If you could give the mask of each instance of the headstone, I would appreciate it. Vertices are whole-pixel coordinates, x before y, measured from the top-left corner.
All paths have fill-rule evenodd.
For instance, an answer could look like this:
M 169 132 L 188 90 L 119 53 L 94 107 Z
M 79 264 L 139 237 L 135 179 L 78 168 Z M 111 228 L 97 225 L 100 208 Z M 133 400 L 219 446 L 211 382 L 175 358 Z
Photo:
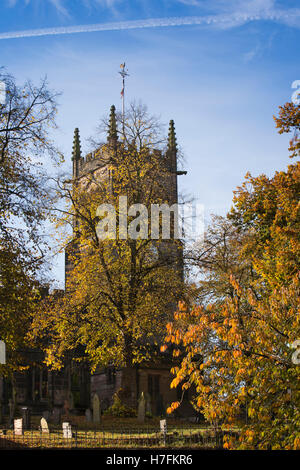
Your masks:
M 166 440 L 167 428 L 167 424 L 166 419 L 162 419 L 164 420 L 160 420 L 160 429 L 163 436 L 163 440 L 165 446 L 166 444 Z
M 146 413 L 149 413 L 147 414 L 152 415 L 152 405 L 151 396 L 147 391 L 145 395 L 146 401 Z
M 40 423 L 42 433 L 48 433 L 49 435 L 49 429 L 48 424 L 46 419 L 42 417 Z
M 15 419 L 14 422 L 14 433 L 16 436 L 21 435 L 23 435 L 23 419 L 21 418 L 19 419 Z
M 21 410 L 23 421 L 24 429 L 30 429 L 31 425 L 31 416 L 30 409 L 27 407 L 22 407 Z
M 197 423 L 198 421 L 198 417 L 196 416 L 191 416 L 193 417 L 188 417 L 187 420 L 192 423 Z
M 146 403 L 146 402 L 143 391 L 139 400 L 138 407 L 138 422 L 140 423 L 144 423 L 145 421 Z
M 4 342 L 4 341 L 1 340 L 0 343 L 0 364 L 6 364 L 6 346 Z
M 68 399 L 67 398 L 64 402 L 64 413 L 67 417 L 68 418 L 69 416 L 70 404 Z
M 162 419 L 164 420 L 160 420 L 160 429 L 162 433 L 163 431 L 164 435 L 167 431 L 167 424 L 166 419 Z
M 74 396 L 72 392 L 70 392 L 69 395 L 68 399 L 69 405 L 69 410 L 73 410 L 74 408 Z
M 59 424 L 61 419 L 61 409 L 56 407 L 53 410 L 52 414 L 53 424 Z
M 93 422 L 96 423 L 100 423 L 100 402 L 99 398 L 97 394 L 94 394 L 92 402 L 93 414 Z
M 71 424 L 68 422 L 64 422 L 63 424 L 62 422 L 63 433 L 63 437 L 67 439 L 72 438 L 72 433 Z
M 87 422 L 92 422 L 92 413 L 90 409 L 86 409 L 85 414 L 85 418 Z
M 14 412 L 14 406 L 13 401 L 10 397 L 8 405 L 9 407 L 9 420 L 10 424 L 12 424 Z

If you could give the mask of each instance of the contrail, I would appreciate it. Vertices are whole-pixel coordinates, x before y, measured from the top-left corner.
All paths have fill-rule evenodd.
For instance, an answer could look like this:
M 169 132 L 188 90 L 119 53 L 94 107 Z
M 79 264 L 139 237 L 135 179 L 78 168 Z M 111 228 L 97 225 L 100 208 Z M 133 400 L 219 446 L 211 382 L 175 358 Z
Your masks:
M 108 31 L 117 31 L 135 29 L 182 26 L 187 25 L 209 25 L 224 28 L 228 28 L 241 25 L 247 22 L 253 21 L 264 20 L 274 21 L 289 24 L 293 26 L 299 26 L 300 9 L 294 9 L 286 12 L 280 10 L 260 13 L 256 15 L 238 13 L 226 15 L 202 16 L 169 17 L 165 18 L 157 18 L 119 22 L 102 23 L 98 24 L 70 26 L 17 31 L 0 33 L 0 39 L 14 39 L 30 37 L 82 33 Z
M 6 39 L 30 37 L 52 35 L 57 35 L 77 33 L 97 32 L 104 31 L 119 31 L 123 30 L 147 28 L 176 26 L 189 25 L 197 25 L 210 24 L 216 21 L 216 17 L 179 17 L 157 18 L 142 20 L 136 20 L 120 22 L 103 23 L 97 24 L 72 26 L 66 27 L 59 27 L 38 29 L 0 33 L 0 39 Z

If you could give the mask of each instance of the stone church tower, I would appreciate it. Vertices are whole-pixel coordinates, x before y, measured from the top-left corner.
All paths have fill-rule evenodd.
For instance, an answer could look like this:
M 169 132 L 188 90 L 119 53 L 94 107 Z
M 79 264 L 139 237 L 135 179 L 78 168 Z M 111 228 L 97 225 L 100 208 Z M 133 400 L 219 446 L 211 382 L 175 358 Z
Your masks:
M 113 187 L 114 172 L 118 169 L 112 169 L 109 163 L 111 152 L 115 152 L 120 144 L 118 140 L 117 123 L 115 106 L 111 105 L 107 136 L 107 143 L 101 146 L 96 150 L 89 153 L 84 157 L 82 155 L 79 129 L 75 127 L 72 154 L 72 179 L 74 185 L 84 185 L 87 191 L 93 181 L 105 181 L 109 192 Z M 174 121 L 170 120 L 169 127 L 167 145 L 167 149 L 165 155 L 161 154 L 163 165 L 167 165 L 167 179 L 164 183 L 166 190 L 166 199 L 169 205 L 178 204 L 178 176 L 186 174 L 186 171 L 178 171 L 178 152 L 176 135 Z M 67 280 L 68 274 L 71 268 L 67 248 L 65 260 L 65 279 Z M 180 265 L 180 269 L 183 269 L 182 262 L 179 258 L 182 257 L 182 249 L 173 254 L 177 258 Z M 69 249 L 74 249 L 71 242 Z M 76 220 L 74 218 L 74 228 L 76 224 Z M 170 244 L 167 249 L 170 250 Z
M 164 412 L 166 405 L 177 399 L 176 390 L 170 388 L 170 363 L 163 359 L 159 364 L 140 365 L 124 369 L 116 369 L 113 364 L 105 368 L 100 368 L 91 376 L 91 398 L 97 393 L 103 410 L 112 404 L 112 398 L 115 392 L 122 390 L 122 401 L 135 409 L 139 398 L 142 391 L 148 400 L 148 408 L 155 415 L 159 415 Z M 74 134 L 72 158 L 73 170 L 73 184 L 81 184 L 85 181 L 102 180 L 106 181 L 108 189 L 112 188 L 114 175 L 111 166 L 107 163 L 109 159 L 109 152 L 114 152 L 120 144 L 118 140 L 115 106 L 111 106 L 107 139 L 107 143 L 95 151 L 88 154 L 84 157 L 82 156 L 79 131 L 76 127 Z M 161 155 L 163 164 L 167 166 L 167 180 L 165 184 L 167 195 L 166 199 L 170 207 L 178 202 L 178 175 L 186 174 L 186 171 L 178 171 L 178 153 L 174 121 L 170 120 L 166 153 Z M 166 243 L 166 250 L 173 251 L 177 266 L 183 271 L 182 250 L 178 250 L 174 245 Z M 72 266 L 66 249 L 66 281 Z M 76 226 L 76 219 L 73 224 Z

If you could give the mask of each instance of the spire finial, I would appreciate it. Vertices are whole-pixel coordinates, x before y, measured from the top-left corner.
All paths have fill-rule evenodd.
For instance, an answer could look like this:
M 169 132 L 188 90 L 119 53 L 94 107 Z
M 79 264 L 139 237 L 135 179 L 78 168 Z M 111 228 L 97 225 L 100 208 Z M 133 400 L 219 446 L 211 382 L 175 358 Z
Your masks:
M 75 128 L 74 134 L 73 145 L 72 155 L 73 167 L 73 178 L 77 178 L 79 175 L 79 163 L 81 159 L 81 146 L 80 142 L 79 129 Z
M 114 105 L 112 105 L 110 109 L 109 125 L 108 134 L 108 142 L 111 143 L 116 143 L 117 139 L 118 141 L 117 128 L 116 115 L 115 111 L 116 109 Z
M 73 145 L 72 156 L 72 160 L 79 160 L 81 157 L 81 146 L 80 142 L 79 129 L 77 128 L 75 128 L 74 134 Z
M 168 143 L 168 151 L 177 151 L 177 145 L 175 128 L 173 119 L 172 121 L 171 119 L 169 124 Z

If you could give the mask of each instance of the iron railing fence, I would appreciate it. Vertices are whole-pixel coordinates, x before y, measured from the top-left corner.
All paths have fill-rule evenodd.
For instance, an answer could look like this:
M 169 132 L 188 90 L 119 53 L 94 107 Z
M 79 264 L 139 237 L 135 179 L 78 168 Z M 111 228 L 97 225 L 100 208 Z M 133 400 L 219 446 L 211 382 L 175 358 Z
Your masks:
M 161 448 L 165 447 L 174 448 L 190 448 L 213 449 L 219 449 L 223 448 L 224 436 L 230 434 L 237 434 L 232 432 L 213 429 L 206 429 L 193 427 L 189 428 L 182 428 L 170 429 L 165 433 L 158 430 L 148 429 L 131 429 L 80 430 L 72 426 L 72 437 L 64 437 L 63 430 L 57 429 L 50 430 L 48 434 L 39 429 L 24 430 L 22 435 L 18 435 L 11 429 L 0 429 L 0 449 L 10 449 L 73 448 L 88 448 L 92 449 L 101 448 Z

